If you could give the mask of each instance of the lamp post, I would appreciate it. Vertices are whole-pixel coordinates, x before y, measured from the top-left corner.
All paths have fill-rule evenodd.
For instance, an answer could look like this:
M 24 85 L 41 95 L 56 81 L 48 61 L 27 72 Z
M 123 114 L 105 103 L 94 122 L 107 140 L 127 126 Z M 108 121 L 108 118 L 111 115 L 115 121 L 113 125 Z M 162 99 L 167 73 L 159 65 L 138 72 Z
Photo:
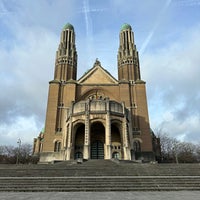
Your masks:
M 20 154 L 21 142 L 20 137 L 17 142 L 18 146 L 17 157 L 16 164 L 17 164 L 21 163 L 19 162 Z
M 178 146 L 176 145 L 173 149 L 174 151 L 176 164 L 179 164 L 178 158 L 178 154 L 177 149 L 178 151 Z

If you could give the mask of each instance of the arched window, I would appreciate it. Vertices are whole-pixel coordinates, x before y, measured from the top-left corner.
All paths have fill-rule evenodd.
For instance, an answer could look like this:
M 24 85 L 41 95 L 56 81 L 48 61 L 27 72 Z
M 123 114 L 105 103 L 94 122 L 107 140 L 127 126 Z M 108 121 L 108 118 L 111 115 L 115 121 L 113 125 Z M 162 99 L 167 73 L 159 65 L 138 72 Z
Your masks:
M 134 141 L 133 145 L 135 152 L 141 152 L 141 145 L 139 141 L 137 140 L 138 141 Z
M 61 148 L 61 142 L 60 141 L 56 141 L 54 145 L 54 152 L 60 152 Z

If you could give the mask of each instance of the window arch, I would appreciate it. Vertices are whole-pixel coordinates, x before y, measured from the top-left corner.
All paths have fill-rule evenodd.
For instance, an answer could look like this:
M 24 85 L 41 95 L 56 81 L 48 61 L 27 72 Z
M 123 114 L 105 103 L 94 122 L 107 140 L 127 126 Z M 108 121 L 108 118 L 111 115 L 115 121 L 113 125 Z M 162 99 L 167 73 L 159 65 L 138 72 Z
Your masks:
M 136 140 L 137 141 L 134 141 L 133 145 L 135 153 L 136 152 L 141 152 L 141 145 L 140 141 Z
M 60 152 L 61 148 L 61 141 L 56 141 L 54 145 L 54 152 Z

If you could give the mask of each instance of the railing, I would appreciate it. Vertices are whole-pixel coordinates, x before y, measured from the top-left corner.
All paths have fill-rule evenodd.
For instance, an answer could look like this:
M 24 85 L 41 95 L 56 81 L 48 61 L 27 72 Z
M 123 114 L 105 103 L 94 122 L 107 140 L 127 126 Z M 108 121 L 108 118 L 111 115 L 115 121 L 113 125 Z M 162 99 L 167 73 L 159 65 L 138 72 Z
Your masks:
M 125 112 L 124 105 L 123 103 L 119 103 L 115 101 L 107 100 L 107 99 L 105 100 L 92 100 L 80 101 L 74 104 L 73 104 L 70 115 L 71 114 L 79 114 L 87 112 L 94 113 L 104 113 L 109 112 L 119 114 L 124 114 Z

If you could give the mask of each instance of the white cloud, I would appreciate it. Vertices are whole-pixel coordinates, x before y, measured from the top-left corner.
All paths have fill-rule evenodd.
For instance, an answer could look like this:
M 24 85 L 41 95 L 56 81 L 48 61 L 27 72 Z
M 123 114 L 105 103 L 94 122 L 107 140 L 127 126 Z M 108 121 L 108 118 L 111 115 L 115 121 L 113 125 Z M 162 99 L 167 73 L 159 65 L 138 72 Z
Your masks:
M 11 124 L 4 124 L 6 123 L 1 124 L 0 129 L 0 138 L 1 136 L 0 146 L 1 144 L 14 145 L 12 144 L 16 145 L 19 138 L 21 139 L 22 143 L 30 143 L 30 145 L 33 141 L 34 136 L 35 138 L 35 134 L 38 130 L 38 124 L 36 124 L 36 120 L 37 121 L 33 116 L 25 117 L 19 116 L 15 118 L 14 119 Z
M 183 6 L 200 6 L 200 0 L 180 0 L 176 1 L 177 4 Z
M 0 75 L 3 80 L 3 85 L 0 85 L 1 92 L 2 91 L 6 90 L 6 94 L 0 96 L 1 102 L 4 102 L 3 108 L 0 110 L 11 110 L 15 109 L 16 105 L 22 109 L 28 109 L 26 112 L 32 113 L 36 111 L 36 112 L 40 113 L 41 108 L 44 112 L 44 104 L 46 107 L 46 99 L 48 88 L 48 82 L 53 76 L 54 61 L 55 55 L 55 51 L 57 47 L 58 39 L 54 34 L 47 30 L 39 29 L 29 30 L 18 28 L 22 31 L 15 33 L 23 36 L 23 42 L 18 45 L 16 44 L 13 45 L 11 50 L 7 51 L 4 49 L 0 49 L 0 52 L 4 55 L 2 59 L 0 58 L 2 75 Z
M 76 43 L 78 54 L 78 72 L 79 76 L 93 66 L 94 60 L 98 57 L 104 67 L 117 78 L 117 52 L 120 26 L 125 22 L 131 24 L 135 34 L 135 39 L 137 47 L 141 48 L 152 29 L 158 20 L 158 24 L 153 35 L 145 48 L 144 54 L 140 55 L 141 67 L 141 74 L 147 85 L 149 111 L 152 128 L 163 126 L 169 133 L 182 139 L 193 141 L 199 138 L 199 124 L 200 109 L 199 105 L 200 95 L 199 89 L 200 81 L 199 77 L 200 71 L 200 45 L 200 25 L 197 26 L 199 13 L 195 7 L 190 7 L 195 10 L 195 15 L 187 8 L 179 6 L 178 11 L 173 0 L 171 5 L 163 14 L 159 20 L 158 11 L 162 9 L 167 0 L 158 1 L 154 0 L 144 1 L 128 0 L 125 5 L 123 0 L 109 1 L 88 2 L 88 8 L 96 11 L 90 13 L 88 27 L 85 22 L 84 14 L 79 12 L 83 10 L 83 3 L 78 0 L 63 0 L 57 1 L 45 0 L 39 1 L 11 0 L 9 2 L 0 0 L 0 77 L 1 81 L 0 90 L 4 92 L 0 97 L 0 126 L 1 144 L 9 143 L 13 139 L 13 144 L 19 136 L 25 141 L 32 142 L 32 138 L 37 135 L 44 124 L 48 87 L 48 82 L 53 78 L 55 55 L 58 45 L 60 32 L 64 23 L 69 22 L 73 24 L 76 32 Z M 30 140 L 22 136 L 30 131 Z M 192 1 L 186 0 L 187 4 Z
M 151 125 L 156 130 L 159 126 L 165 129 L 171 136 L 195 142 L 196 140 L 200 140 L 199 134 L 200 126 L 200 110 L 199 106 L 200 98 L 200 93 L 199 89 L 200 81 L 199 77 L 200 71 L 200 59 L 199 55 L 200 49 L 200 40 L 199 36 L 200 32 L 200 25 L 184 31 L 184 34 L 176 41 L 171 41 L 168 46 L 156 49 L 154 52 L 149 52 L 143 55 L 141 64 L 144 78 L 147 82 L 147 88 L 149 100 Z M 156 107 L 150 105 L 157 101 L 159 102 Z
M 18 13 L 15 9 L 15 12 L 10 14 L 8 18 L 3 22 L 9 26 L 13 20 L 12 26 L 9 29 L 11 37 L 5 37 L 1 46 L 0 47 L 0 74 L 1 82 L 0 89 L 1 93 L 0 100 L 0 129 L 1 139 L 0 144 L 11 143 L 13 137 L 13 143 L 15 143 L 16 137 L 20 137 L 27 142 L 32 143 L 33 139 L 33 132 L 36 136 L 43 125 L 44 127 L 45 112 L 47 101 L 48 85 L 48 81 L 53 78 L 55 54 L 59 40 L 59 36 L 57 35 L 49 29 L 41 26 L 41 24 L 24 24 L 21 18 L 14 19 L 13 17 Z M 28 137 L 26 132 L 30 133 Z

